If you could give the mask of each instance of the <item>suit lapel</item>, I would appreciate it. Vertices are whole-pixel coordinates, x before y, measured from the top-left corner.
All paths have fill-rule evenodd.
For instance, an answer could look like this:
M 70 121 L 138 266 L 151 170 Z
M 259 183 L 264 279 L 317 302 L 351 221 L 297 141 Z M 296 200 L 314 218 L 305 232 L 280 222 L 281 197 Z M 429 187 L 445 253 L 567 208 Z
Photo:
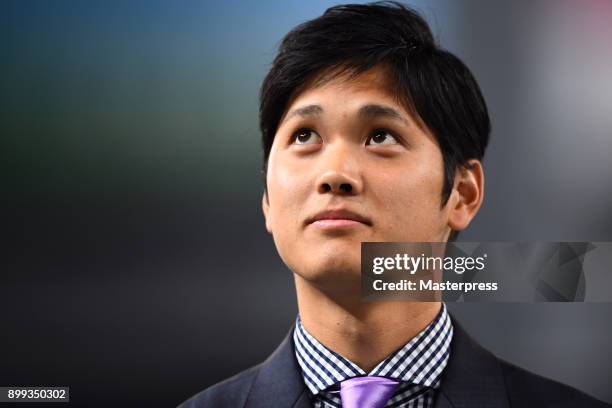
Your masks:
M 312 408 L 312 403 L 308 394 L 308 393 L 304 387 L 304 389 L 299 398 L 293 406 L 292 408 Z
M 495 356 L 472 340 L 457 322 L 453 319 L 454 332 L 448 364 L 441 379 L 441 384 L 436 401 L 435 408 L 489 407 L 504 408 L 509 407 L 508 397 L 499 361 Z
M 301 370 L 296 360 L 292 342 L 293 326 L 288 334 L 279 346 L 262 365 L 254 382 L 244 408 L 267 408 L 272 406 L 302 408 L 306 408 L 311 406 L 307 391 L 301 375 Z

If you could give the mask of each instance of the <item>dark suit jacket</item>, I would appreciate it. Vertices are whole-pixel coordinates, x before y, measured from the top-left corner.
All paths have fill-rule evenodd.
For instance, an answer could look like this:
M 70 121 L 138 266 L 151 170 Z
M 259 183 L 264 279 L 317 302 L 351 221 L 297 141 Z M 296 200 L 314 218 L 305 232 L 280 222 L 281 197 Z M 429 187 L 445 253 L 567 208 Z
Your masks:
M 579 391 L 567 386 L 528 372 L 499 359 L 476 343 L 454 320 L 454 331 L 449 361 L 442 378 L 441 386 L 437 394 L 435 408 L 486 407 L 504 408 L 509 407 L 578 407 L 582 408 L 611 406 L 594 399 Z M 197 394 L 179 406 L 179 408 L 224 407 L 268 408 L 272 407 L 287 408 L 311 408 L 312 406 L 294 353 L 291 330 L 280 345 L 266 361 L 236 375 Z

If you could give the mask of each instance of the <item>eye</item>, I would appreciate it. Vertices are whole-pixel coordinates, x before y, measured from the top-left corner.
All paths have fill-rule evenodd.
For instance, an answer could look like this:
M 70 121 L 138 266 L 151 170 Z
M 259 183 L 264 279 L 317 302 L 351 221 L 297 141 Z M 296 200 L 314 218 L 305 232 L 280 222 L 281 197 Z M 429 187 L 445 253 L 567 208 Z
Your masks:
M 317 144 L 321 142 L 321 137 L 314 131 L 310 129 L 306 128 L 302 128 L 297 131 L 293 134 L 293 140 L 295 144 L 302 145 L 313 144 Z
M 391 145 L 399 143 L 395 136 L 386 130 L 382 129 L 378 129 L 371 133 L 366 142 L 366 145 Z

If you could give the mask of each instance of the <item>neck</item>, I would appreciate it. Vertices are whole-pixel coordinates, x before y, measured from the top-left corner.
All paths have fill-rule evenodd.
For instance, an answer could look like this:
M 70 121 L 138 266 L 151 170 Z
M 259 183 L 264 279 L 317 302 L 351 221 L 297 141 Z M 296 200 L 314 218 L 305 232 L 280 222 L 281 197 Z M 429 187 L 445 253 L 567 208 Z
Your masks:
M 295 273 L 295 281 L 299 312 L 302 323 L 307 331 L 322 344 L 329 349 L 341 355 L 356 364 L 367 373 L 392 353 L 403 346 L 431 323 L 440 310 L 441 302 L 361 302 L 360 293 L 345 293 L 340 296 L 332 296 L 316 287 Z

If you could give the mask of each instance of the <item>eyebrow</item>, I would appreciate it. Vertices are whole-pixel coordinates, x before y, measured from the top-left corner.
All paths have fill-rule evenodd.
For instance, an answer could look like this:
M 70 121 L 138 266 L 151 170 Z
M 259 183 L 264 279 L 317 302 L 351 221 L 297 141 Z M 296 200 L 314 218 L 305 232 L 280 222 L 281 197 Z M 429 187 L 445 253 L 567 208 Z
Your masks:
M 283 121 L 284 122 L 296 116 L 299 116 L 304 118 L 309 117 L 313 117 L 321 115 L 323 112 L 323 108 L 319 105 L 314 105 L 314 104 L 298 108 L 290 112 Z
M 405 125 L 409 125 L 409 123 L 405 117 L 397 110 L 391 107 L 377 104 L 369 104 L 361 107 L 358 112 L 358 116 L 365 119 L 385 118 L 402 121 Z M 283 121 L 284 122 L 296 116 L 299 116 L 304 118 L 320 116 L 324 111 L 320 105 L 312 104 L 314 105 L 309 105 L 295 109 L 289 113 Z
M 409 127 L 409 123 L 405 117 L 397 110 L 391 107 L 375 104 L 369 104 L 362 106 L 359 110 L 358 115 L 363 118 L 370 119 L 382 118 L 386 118 L 394 120 L 399 120 Z

